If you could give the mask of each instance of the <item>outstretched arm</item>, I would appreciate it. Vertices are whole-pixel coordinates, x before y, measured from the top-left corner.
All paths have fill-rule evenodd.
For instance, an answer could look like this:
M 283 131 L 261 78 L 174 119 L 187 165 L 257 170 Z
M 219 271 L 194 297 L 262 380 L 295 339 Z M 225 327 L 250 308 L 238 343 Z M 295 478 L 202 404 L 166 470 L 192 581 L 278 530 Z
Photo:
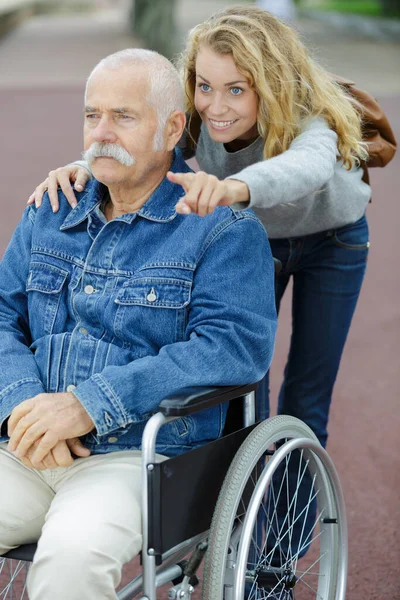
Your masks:
M 313 119 L 292 143 L 289 149 L 276 157 L 258 162 L 223 180 L 203 172 L 192 174 L 168 174 L 168 179 L 184 187 L 186 194 L 181 199 L 176 208 L 179 213 L 184 214 L 194 213 L 203 216 L 213 211 L 217 205 L 228 205 L 237 210 L 256 207 L 267 209 L 283 203 L 292 203 L 305 196 L 310 196 L 325 185 L 333 175 L 337 159 L 337 134 L 331 130 L 323 119 Z

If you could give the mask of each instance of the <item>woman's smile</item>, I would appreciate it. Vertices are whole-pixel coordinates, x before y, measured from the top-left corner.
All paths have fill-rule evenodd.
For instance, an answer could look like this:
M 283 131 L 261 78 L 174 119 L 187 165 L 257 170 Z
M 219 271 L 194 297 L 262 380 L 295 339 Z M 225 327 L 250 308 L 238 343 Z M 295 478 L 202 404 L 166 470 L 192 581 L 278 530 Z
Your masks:
M 208 122 L 210 123 L 211 127 L 217 130 L 225 130 L 229 129 L 232 125 L 238 121 L 238 119 L 228 120 L 223 120 L 225 121 L 220 120 L 212 119 L 208 116 Z

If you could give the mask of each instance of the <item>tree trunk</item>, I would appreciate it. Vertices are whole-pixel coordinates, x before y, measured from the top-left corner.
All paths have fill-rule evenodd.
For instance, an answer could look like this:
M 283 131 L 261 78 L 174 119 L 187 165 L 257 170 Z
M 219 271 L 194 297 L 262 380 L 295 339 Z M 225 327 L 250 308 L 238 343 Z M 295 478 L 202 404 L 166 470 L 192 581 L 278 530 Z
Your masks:
M 176 31 L 175 16 L 176 0 L 133 0 L 133 7 L 131 13 L 131 27 L 134 34 L 140 38 L 147 48 L 154 50 L 171 59 L 176 51 Z
M 385 15 L 389 16 L 400 15 L 400 0 L 380 0 L 382 5 L 383 13 Z

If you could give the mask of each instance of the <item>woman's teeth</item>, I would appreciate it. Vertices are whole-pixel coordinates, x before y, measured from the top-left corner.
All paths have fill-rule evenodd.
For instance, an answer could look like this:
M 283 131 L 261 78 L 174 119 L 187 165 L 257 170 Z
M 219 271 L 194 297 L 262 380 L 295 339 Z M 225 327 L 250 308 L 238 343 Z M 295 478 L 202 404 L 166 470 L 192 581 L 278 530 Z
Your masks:
M 223 129 L 233 124 L 236 120 L 226 121 L 216 121 L 212 119 L 209 119 L 210 122 L 214 127 Z

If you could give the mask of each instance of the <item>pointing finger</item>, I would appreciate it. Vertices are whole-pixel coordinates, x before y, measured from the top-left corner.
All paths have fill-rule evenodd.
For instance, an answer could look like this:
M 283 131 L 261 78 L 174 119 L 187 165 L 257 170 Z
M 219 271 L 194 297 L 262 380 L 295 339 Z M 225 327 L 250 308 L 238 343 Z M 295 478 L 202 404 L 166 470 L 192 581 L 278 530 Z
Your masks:
M 189 188 L 195 176 L 193 173 L 174 173 L 170 171 L 167 174 L 167 178 L 170 182 L 175 183 L 182 186 L 186 190 Z

